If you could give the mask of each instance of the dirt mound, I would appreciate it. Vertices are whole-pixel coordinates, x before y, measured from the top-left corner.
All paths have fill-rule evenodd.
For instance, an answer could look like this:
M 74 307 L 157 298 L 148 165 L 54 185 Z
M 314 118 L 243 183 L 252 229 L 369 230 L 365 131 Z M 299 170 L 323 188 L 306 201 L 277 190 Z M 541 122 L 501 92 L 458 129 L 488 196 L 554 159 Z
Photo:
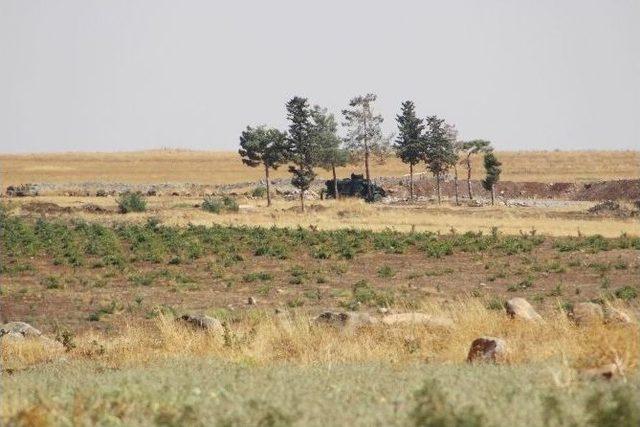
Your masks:
M 569 183 L 565 182 L 553 183 L 501 181 L 496 186 L 496 194 L 501 197 L 509 199 L 517 198 L 574 200 L 579 201 L 633 200 L 640 199 L 640 180 L 617 180 L 587 183 Z M 405 178 L 384 178 L 374 180 L 391 194 L 401 196 L 408 196 L 409 181 Z M 420 197 L 436 197 L 436 187 L 434 179 L 423 174 L 414 181 L 414 188 L 415 194 Z M 483 188 L 480 181 L 471 181 L 471 188 L 473 196 L 482 199 L 490 198 L 490 193 Z M 441 184 L 441 191 L 443 196 L 451 198 L 455 196 L 455 182 L 450 179 Z M 467 181 L 458 181 L 458 194 L 461 199 L 468 199 Z
M 628 217 L 633 216 L 634 213 L 628 209 L 624 207 L 619 203 L 614 201 L 609 200 L 598 204 L 588 209 L 588 213 L 594 215 L 607 216 L 624 217 Z
M 632 200 L 640 198 L 640 180 L 617 180 L 615 181 L 607 181 L 588 183 L 582 185 L 575 194 L 575 200 L 595 201 L 600 200 Z

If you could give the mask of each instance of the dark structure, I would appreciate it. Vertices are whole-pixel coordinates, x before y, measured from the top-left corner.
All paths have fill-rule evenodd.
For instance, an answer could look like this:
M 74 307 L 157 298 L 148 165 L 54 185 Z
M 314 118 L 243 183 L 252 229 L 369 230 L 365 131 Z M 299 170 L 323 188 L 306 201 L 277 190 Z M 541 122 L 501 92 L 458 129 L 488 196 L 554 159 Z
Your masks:
M 340 197 L 359 197 L 364 199 L 368 202 L 373 202 L 378 201 L 387 195 L 382 187 L 376 185 L 365 179 L 363 175 L 359 174 L 351 174 L 351 178 L 342 179 L 337 181 L 337 189 Z M 325 183 L 326 188 L 325 193 L 327 198 L 335 198 L 334 184 L 334 180 L 327 180 Z

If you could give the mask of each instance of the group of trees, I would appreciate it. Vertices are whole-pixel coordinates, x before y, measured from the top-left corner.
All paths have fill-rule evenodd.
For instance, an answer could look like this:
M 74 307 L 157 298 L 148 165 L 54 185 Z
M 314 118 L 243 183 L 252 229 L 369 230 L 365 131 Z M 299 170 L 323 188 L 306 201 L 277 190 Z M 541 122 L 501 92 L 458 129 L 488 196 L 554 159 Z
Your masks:
M 484 188 L 491 192 L 493 205 L 495 184 L 499 179 L 501 164 L 494 155 L 490 142 L 483 140 L 458 141 L 456 127 L 435 116 L 429 116 L 424 120 L 417 116 L 414 103 L 410 100 L 402 103 L 401 113 L 397 115 L 398 133 L 393 146 L 397 156 L 405 163 L 409 165 L 410 189 L 410 198 L 414 199 L 414 167 L 423 162 L 435 178 L 438 203 L 441 203 L 441 181 L 448 172 L 453 168 L 454 176 L 455 202 L 459 203 L 458 178 L 458 164 L 463 163 L 467 169 L 467 186 L 469 199 L 473 199 L 471 182 L 472 164 L 471 158 L 475 154 L 484 154 L 484 161 L 487 177 L 482 181 Z
M 338 126 L 334 115 L 319 106 L 310 106 L 307 98 L 295 96 L 285 104 L 290 128 L 286 132 L 264 126 L 253 127 L 249 126 L 241 133 L 239 154 L 247 166 L 264 168 L 267 194 L 267 204 L 271 206 L 271 197 L 269 171 L 285 164 L 289 165 L 293 185 L 300 190 L 301 207 L 304 212 L 304 197 L 316 176 L 314 169 L 318 167 L 332 172 L 335 194 L 338 195 L 336 169 L 347 164 L 364 162 L 365 176 L 369 183 L 371 179 L 370 165 L 372 156 L 383 162 L 390 153 L 390 137 L 383 134 L 381 127 L 383 117 L 376 113 L 373 104 L 376 100 L 376 94 L 354 97 L 342 113 L 346 137 L 342 138 L 338 135 Z M 500 164 L 493 154 L 489 142 L 481 140 L 458 142 L 456 128 L 435 116 L 430 116 L 423 120 L 416 115 L 414 103 L 406 100 L 402 105 L 402 111 L 397 117 L 399 133 L 393 145 L 396 154 L 410 168 L 410 198 L 414 197 L 413 175 L 415 166 L 423 161 L 436 179 L 438 199 L 440 204 L 440 187 L 442 179 L 453 168 L 455 173 L 456 193 L 456 202 L 458 201 L 457 166 L 460 161 L 466 164 L 469 198 L 473 198 L 470 181 L 471 175 L 471 155 L 485 152 L 485 165 L 487 176 L 482 185 L 493 193 L 493 188 L 500 176 Z

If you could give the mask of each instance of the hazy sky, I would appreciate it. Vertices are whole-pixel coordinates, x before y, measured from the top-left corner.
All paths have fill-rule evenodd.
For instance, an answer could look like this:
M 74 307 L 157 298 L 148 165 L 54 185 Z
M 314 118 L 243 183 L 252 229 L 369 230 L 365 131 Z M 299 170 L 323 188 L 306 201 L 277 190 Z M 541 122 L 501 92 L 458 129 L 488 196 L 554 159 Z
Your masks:
M 334 1 L 270 1 L 0 0 L 0 152 L 95 150 L 126 150 L 171 147 L 199 149 L 237 149 L 239 133 L 248 123 L 286 127 L 284 104 L 292 95 L 302 95 L 338 114 L 352 96 L 372 91 L 379 95 L 378 109 L 385 116 L 385 131 L 395 131 L 395 115 L 404 99 L 414 99 L 421 116 L 436 114 L 457 125 L 462 139 L 489 138 L 500 149 L 640 149 L 640 0 L 602 0 Z

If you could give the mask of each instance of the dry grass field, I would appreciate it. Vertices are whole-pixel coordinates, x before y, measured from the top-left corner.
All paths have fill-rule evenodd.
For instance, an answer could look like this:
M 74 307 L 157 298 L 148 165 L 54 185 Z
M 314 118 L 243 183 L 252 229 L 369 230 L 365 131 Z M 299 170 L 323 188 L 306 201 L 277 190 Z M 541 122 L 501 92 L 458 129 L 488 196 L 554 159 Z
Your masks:
M 16 184 L 40 182 L 60 183 L 71 182 L 114 182 L 137 183 L 186 182 L 209 184 L 220 184 L 260 180 L 263 176 L 262 168 L 251 168 L 244 166 L 236 152 L 164 150 L 114 153 L 73 153 L 16 155 L 0 154 L 0 182 L 4 187 Z M 566 182 L 636 178 L 640 178 L 640 151 L 533 152 L 497 152 L 503 164 L 502 180 L 508 181 Z M 407 167 L 394 157 L 382 165 L 373 165 L 373 176 L 401 176 L 408 173 Z M 340 176 L 347 176 L 352 172 L 361 172 L 361 166 L 349 166 L 338 171 Z M 483 171 L 480 158 L 475 160 L 474 179 L 481 179 Z M 285 167 L 272 174 L 274 178 L 289 177 Z
M 203 210 L 196 194 L 146 196 L 144 212 L 118 213 L 118 196 L 47 195 L 3 198 L 0 213 L 0 322 L 26 321 L 54 340 L 1 338 L 0 425 L 17 426 L 117 425 L 202 426 L 382 425 L 399 426 L 637 426 L 640 421 L 640 329 L 638 325 L 640 284 L 640 226 L 630 199 L 621 199 L 621 209 L 594 214 L 587 211 L 599 202 L 529 198 L 525 205 L 457 206 L 448 198 L 439 206 L 427 197 L 418 202 L 365 203 L 356 199 L 307 201 L 307 211 L 301 214 L 297 202 L 278 195 L 268 208 L 265 199 L 251 194 L 255 184 L 233 188 L 232 200 L 239 208 L 215 213 Z M 60 183 L 103 182 L 149 183 L 186 182 L 213 184 L 260 180 L 261 170 L 244 167 L 234 153 L 155 151 L 138 153 L 1 156 L 3 186 L 28 182 Z M 504 180 L 547 182 L 639 178 L 639 152 L 504 153 Z M 499 363 L 469 364 L 465 359 L 471 342 L 482 335 L 503 338 L 509 350 Z M 578 325 L 569 315 L 576 303 L 594 301 L 608 314 L 617 310 L 629 316 L 626 322 L 610 320 Z M 323 325 L 312 320 L 325 310 L 371 316 L 379 322 L 358 328 Z M 542 316 L 541 323 L 508 318 L 503 304 L 512 297 L 525 297 Z M 221 321 L 221 329 L 211 333 L 188 327 L 178 320 L 186 313 L 205 314 Z M 385 324 L 380 321 L 386 313 L 419 313 L 437 321 L 424 324 Z M 406 169 L 395 160 L 374 169 L 377 175 L 400 176 Z M 611 381 L 592 375 L 592 369 L 614 366 Z M 476 179 L 482 167 L 476 158 Z

